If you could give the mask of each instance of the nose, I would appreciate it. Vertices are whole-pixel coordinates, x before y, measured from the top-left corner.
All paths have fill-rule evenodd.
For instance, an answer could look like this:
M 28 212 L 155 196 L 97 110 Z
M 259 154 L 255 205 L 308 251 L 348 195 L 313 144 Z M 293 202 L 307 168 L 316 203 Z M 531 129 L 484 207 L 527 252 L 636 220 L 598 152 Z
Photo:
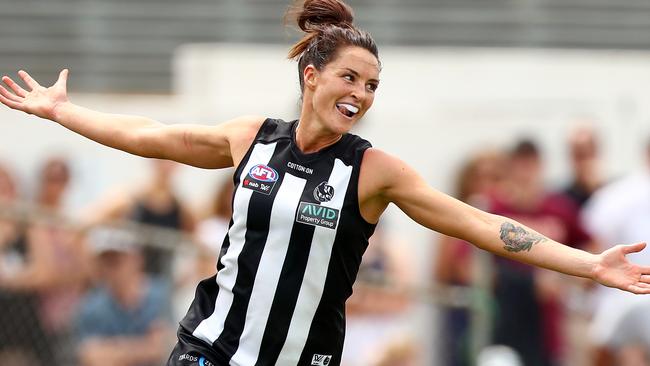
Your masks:
M 352 90 L 350 95 L 357 101 L 360 101 L 366 97 L 366 90 L 364 85 L 356 84 Z

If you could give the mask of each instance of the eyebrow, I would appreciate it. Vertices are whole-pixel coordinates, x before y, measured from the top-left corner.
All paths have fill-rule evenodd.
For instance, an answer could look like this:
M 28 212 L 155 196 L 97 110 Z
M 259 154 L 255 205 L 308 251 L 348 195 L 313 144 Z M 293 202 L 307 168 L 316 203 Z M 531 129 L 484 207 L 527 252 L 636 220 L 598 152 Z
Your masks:
M 359 77 L 360 77 L 360 74 L 356 71 L 352 69 L 345 67 L 344 69 L 353 74 L 354 76 Z M 374 82 L 378 84 L 379 84 L 380 80 L 376 79 L 369 79 L 369 81 Z

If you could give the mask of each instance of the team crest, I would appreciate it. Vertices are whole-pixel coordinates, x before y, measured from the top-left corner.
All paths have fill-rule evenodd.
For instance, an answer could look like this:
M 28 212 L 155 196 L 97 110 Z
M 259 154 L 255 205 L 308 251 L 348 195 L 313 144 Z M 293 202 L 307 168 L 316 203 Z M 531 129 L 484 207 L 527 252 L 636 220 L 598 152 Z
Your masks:
M 314 366 L 327 366 L 330 364 L 332 356 L 330 355 L 326 355 L 314 354 L 312 358 L 311 365 Z
M 274 186 L 277 181 L 279 176 L 276 170 L 264 164 L 257 164 L 250 169 L 247 175 L 242 183 L 242 187 L 254 190 L 254 191 L 268 195 L 272 192 Z
M 334 188 L 325 181 L 323 182 L 322 182 L 314 189 L 313 193 L 314 199 L 321 203 L 330 201 L 333 198 L 334 194 Z

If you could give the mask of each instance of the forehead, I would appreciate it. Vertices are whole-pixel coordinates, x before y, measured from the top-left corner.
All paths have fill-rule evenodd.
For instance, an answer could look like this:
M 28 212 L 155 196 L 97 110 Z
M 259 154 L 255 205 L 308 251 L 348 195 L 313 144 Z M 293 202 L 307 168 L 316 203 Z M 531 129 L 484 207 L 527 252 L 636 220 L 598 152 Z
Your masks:
M 363 48 L 355 46 L 347 46 L 339 49 L 336 56 L 327 66 L 333 69 L 351 69 L 368 78 L 378 78 L 380 71 L 380 64 L 376 57 L 369 51 Z

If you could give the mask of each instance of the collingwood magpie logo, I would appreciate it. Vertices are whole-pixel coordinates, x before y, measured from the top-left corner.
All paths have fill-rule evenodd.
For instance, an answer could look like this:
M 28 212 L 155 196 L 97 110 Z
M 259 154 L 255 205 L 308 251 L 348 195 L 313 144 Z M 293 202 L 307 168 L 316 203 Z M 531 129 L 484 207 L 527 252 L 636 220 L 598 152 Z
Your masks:
M 314 189 L 313 193 L 314 199 L 321 203 L 330 201 L 333 198 L 334 194 L 334 188 L 325 181 L 323 182 L 322 182 Z
M 327 366 L 330 364 L 332 356 L 330 355 L 326 355 L 314 354 L 312 358 L 311 365 L 314 366 Z

